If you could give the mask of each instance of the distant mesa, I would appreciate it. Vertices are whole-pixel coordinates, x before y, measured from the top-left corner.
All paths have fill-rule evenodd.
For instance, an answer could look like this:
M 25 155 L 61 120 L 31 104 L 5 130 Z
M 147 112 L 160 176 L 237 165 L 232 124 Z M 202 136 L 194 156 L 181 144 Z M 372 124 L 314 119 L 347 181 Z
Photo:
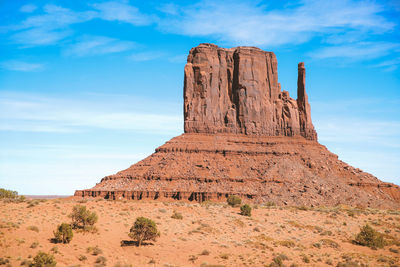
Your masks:
M 113 175 L 105 177 L 92 189 L 75 191 L 75 197 L 99 197 L 109 199 L 168 199 L 198 201 L 214 200 L 223 201 L 230 195 L 237 195 L 249 201 L 260 202 L 271 201 L 279 205 L 306 205 L 310 206 L 343 204 L 376 207 L 393 208 L 400 208 L 400 186 L 382 182 L 372 175 L 350 166 L 342 161 L 317 141 L 317 134 L 311 121 L 311 110 L 305 88 L 305 69 L 303 61 L 298 66 L 297 100 L 290 97 L 287 91 L 282 90 L 278 81 L 277 60 L 274 52 L 267 52 L 255 47 L 239 47 L 227 49 L 211 44 L 201 44 L 190 50 L 184 72 L 184 134 L 172 139 L 157 149 L 153 154 L 128 168 Z

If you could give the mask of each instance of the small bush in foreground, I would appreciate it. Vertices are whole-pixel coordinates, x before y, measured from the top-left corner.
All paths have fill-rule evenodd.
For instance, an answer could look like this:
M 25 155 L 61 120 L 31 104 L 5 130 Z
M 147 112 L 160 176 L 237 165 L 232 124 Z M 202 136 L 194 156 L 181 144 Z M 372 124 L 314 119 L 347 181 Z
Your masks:
M 133 225 L 130 230 L 129 237 L 137 241 L 138 242 L 138 246 L 141 246 L 143 241 L 150 240 L 156 241 L 156 238 L 160 236 L 160 232 L 157 229 L 156 223 L 152 220 L 144 217 L 138 217 Z
M 82 229 L 86 231 L 92 229 L 93 229 L 94 224 L 97 222 L 98 218 L 96 212 L 92 212 L 88 210 L 87 210 L 86 206 L 80 205 L 75 205 L 70 216 L 72 220 L 72 227 L 75 229 Z
M 240 210 L 240 214 L 244 216 L 251 216 L 251 210 L 252 210 L 250 206 L 248 204 L 244 204 L 246 205 L 241 206 Z
M 182 220 L 183 218 L 182 214 L 174 210 L 173 215 L 172 214 L 171 218 L 176 219 Z
M 97 246 L 93 247 L 88 247 L 87 249 L 87 253 L 89 253 L 95 256 L 96 256 L 100 254 L 102 254 L 102 250 Z
M 241 200 L 240 197 L 234 195 L 230 195 L 227 199 L 228 206 L 229 205 L 233 207 L 239 206 L 241 204 Z
M 56 242 L 63 243 L 68 243 L 72 240 L 73 236 L 72 226 L 71 225 L 66 223 L 63 223 L 57 227 L 57 231 L 54 231 L 54 238 Z
M 39 232 L 39 228 L 36 226 L 30 226 L 28 227 L 27 228 L 27 229 L 35 232 Z
M 57 264 L 53 255 L 45 253 L 46 252 L 38 252 L 38 254 L 34 257 L 33 261 L 30 265 L 30 267 L 55 267 L 56 265 Z
M 362 227 L 360 231 L 357 235 L 354 241 L 357 244 L 362 246 L 366 246 L 372 248 L 382 248 L 385 246 L 385 242 L 382 234 L 378 232 L 367 224 L 366 225 Z

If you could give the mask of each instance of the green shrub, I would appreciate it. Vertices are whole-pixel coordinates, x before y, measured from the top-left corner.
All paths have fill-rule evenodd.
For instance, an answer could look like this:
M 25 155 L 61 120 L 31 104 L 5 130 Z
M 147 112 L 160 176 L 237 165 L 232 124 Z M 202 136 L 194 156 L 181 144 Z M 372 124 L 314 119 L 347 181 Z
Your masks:
M 355 243 L 362 246 L 366 246 L 372 248 L 383 248 L 385 245 L 385 241 L 382 234 L 378 232 L 367 224 L 366 225 L 362 227 L 360 231 L 357 235 L 355 239 Z
M 62 224 L 58 226 L 56 231 L 54 231 L 54 238 L 56 242 L 63 243 L 68 243 L 72 240 L 73 236 L 72 226 L 71 225 L 66 223 L 62 223 Z
M 251 216 L 251 210 L 252 210 L 250 206 L 248 204 L 244 204 L 246 205 L 241 206 L 240 210 L 240 214 L 244 216 Z
M 237 196 L 233 195 L 230 195 L 227 199 L 228 206 L 229 205 L 233 207 L 239 206 L 241 203 L 241 198 Z
M 87 210 L 86 206 L 80 205 L 75 205 L 70 216 L 72 219 L 72 227 L 75 229 L 82 229 L 86 231 L 89 230 L 93 229 L 94 224 L 97 222 L 98 218 L 97 214 L 88 210 Z
M 172 216 L 171 217 L 171 218 L 176 219 L 182 220 L 183 218 L 182 214 L 174 210 L 174 212 Z
M 151 240 L 155 241 L 158 236 L 159 238 L 160 234 L 160 233 L 157 229 L 156 223 L 152 220 L 144 217 L 138 217 L 133 225 L 130 230 L 129 237 L 137 241 L 138 242 L 138 246 L 141 246 L 143 241 L 150 240 Z
M 53 255 L 45 253 L 46 252 L 38 252 L 38 254 L 34 257 L 33 261 L 30 265 L 30 267 L 55 267 L 56 265 L 57 264 Z
M 0 188 L 0 199 L 16 201 L 23 201 L 25 200 L 25 196 L 19 196 L 17 191 L 8 190 L 3 188 Z

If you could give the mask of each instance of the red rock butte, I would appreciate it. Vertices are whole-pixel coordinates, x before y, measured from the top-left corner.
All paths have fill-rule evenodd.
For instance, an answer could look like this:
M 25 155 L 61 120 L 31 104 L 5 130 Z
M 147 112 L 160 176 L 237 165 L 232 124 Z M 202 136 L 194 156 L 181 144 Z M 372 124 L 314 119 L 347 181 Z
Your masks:
M 278 82 L 277 60 L 274 52 L 267 52 L 255 47 L 239 47 L 227 49 L 211 44 L 201 44 L 190 50 L 184 72 L 184 134 L 177 136 L 155 150 L 153 154 L 125 170 L 104 178 L 91 189 L 75 191 L 75 196 L 84 198 L 95 197 L 110 199 L 168 199 L 198 201 L 224 201 L 230 195 L 238 195 L 247 201 L 262 202 L 273 202 L 279 205 L 306 205 L 310 206 L 342 204 L 375 207 L 400 208 L 400 186 L 383 182 L 372 175 L 355 168 L 339 160 L 337 155 L 333 154 L 317 141 L 317 134 L 311 121 L 311 111 L 305 88 L 305 68 L 302 62 L 298 64 L 297 101 L 290 97 L 288 92 L 283 90 Z

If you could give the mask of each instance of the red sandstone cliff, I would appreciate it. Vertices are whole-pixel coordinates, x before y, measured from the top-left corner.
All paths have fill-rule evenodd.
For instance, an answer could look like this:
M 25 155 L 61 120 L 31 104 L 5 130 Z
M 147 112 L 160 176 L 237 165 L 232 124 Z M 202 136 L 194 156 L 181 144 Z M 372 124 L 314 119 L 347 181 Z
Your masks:
M 75 195 L 82 197 L 100 197 L 112 199 L 159 199 L 168 198 L 200 201 L 209 200 L 224 200 L 228 195 L 233 194 L 258 202 L 271 201 L 283 205 L 332 205 L 343 204 L 391 208 L 400 208 L 400 188 L 396 185 L 382 182 L 372 175 L 350 166 L 317 142 L 317 135 L 312 124 L 310 107 L 305 89 L 305 72 L 304 63 L 298 64 L 298 81 L 297 100 L 290 98 L 288 92 L 282 91 L 278 82 L 276 56 L 271 52 L 266 52 L 254 47 L 241 47 L 229 49 L 220 48 L 211 44 L 201 44 L 190 51 L 185 69 L 184 96 L 184 124 L 185 133 L 172 139 L 162 146 L 156 149 L 155 153 L 125 170 L 104 178 L 92 189 L 76 191 Z
M 226 49 L 210 44 L 201 44 L 190 51 L 185 69 L 184 90 L 184 125 L 185 133 L 241 133 L 249 135 L 268 136 L 289 136 L 300 135 L 311 140 L 316 140 L 317 136 L 311 121 L 310 108 L 305 90 L 305 72 L 303 63 L 299 63 L 298 96 L 297 101 L 289 97 L 289 93 L 281 90 L 278 80 L 276 55 L 272 52 L 266 52 L 256 47 L 242 47 Z

